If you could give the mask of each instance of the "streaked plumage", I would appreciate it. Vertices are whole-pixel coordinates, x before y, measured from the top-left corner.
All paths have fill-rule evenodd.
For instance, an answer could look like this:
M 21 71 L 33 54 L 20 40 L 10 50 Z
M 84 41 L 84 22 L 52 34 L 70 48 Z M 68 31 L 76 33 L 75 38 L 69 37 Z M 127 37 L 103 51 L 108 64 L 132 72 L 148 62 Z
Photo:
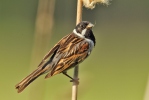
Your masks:
M 92 49 L 95 45 L 95 38 L 91 29 L 93 26 L 94 25 L 89 22 L 85 21 L 82 21 L 82 22 L 78 24 L 71 34 L 69 34 L 60 40 L 45 56 L 39 65 L 38 68 L 29 75 L 19 83 L 16 86 L 16 90 L 17 88 L 19 93 L 20 92 L 24 90 L 29 84 L 41 75 L 45 73 L 49 73 L 44 77 L 47 78 L 48 78 L 54 75 L 61 73 L 65 74 L 67 76 L 72 79 L 69 75 L 66 74 L 67 71 L 69 69 L 73 67 L 74 67 L 80 63 L 86 58 L 88 57 L 92 50 Z

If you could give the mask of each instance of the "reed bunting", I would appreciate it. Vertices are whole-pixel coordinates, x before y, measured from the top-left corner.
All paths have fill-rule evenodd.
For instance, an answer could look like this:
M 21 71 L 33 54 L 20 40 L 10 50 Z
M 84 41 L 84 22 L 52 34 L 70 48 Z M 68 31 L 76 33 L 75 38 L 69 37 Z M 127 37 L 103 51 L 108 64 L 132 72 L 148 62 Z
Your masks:
M 95 39 L 94 35 L 92 31 L 93 24 L 87 21 L 82 21 L 77 25 L 71 34 L 69 34 L 61 39 L 45 56 L 41 62 L 38 66 L 38 68 L 30 74 L 19 83 L 15 86 L 18 91 L 18 93 L 22 92 L 28 85 L 41 75 L 47 73 L 49 73 L 44 77 L 46 78 L 50 78 L 50 77 L 60 73 L 62 73 L 73 80 L 74 80 L 72 77 L 67 74 L 67 70 L 74 67 L 86 59 L 90 54 L 92 50 L 95 45 Z

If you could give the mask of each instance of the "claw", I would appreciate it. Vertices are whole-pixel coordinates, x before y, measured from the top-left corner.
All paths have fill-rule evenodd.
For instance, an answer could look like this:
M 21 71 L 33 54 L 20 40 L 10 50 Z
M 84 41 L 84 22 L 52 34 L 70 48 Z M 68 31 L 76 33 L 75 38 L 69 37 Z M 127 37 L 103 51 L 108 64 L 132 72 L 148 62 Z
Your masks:
M 75 84 L 79 85 L 79 78 L 75 79 L 70 80 L 70 82 L 74 82 Z

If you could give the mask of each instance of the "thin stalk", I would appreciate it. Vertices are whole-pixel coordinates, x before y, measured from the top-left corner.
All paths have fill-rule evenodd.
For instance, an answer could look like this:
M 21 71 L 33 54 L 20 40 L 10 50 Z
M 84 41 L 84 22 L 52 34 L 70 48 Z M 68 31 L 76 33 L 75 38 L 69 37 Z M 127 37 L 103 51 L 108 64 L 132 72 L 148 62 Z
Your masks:
M 55 4 L 55 0 L 39 0 L 37 14 L 35 26 L 35 30 L 34 41 L 31 58 L 31 68 L 29 69 L 35 69 L 39 63 L 42 59 L 45 54 L 48 50 L 49 42 L 51 36 L 53 23 L 53 19 Z M 45 91 L 45 84 L 44 82 L 46 81 L 40 81 L 42 80 L 38 79 L 38 83 L 34 82 L 36 83 L 33 84 L 37 83 L 31 87 L 29 96 L 28 100 L 43 100 Z
M 76 24 L 80 23 L 82 20 L 82 0 L 77 0 L 77 11 Z M 72 100 L 77 100 L 78 86 L 78 82 L 74 81 L 73 83 L 72 90 Z M 77 65 L 74 69 L 74 77 L 73 78 L 77 80 L 78 79 L 78 75 L 79 69 Z

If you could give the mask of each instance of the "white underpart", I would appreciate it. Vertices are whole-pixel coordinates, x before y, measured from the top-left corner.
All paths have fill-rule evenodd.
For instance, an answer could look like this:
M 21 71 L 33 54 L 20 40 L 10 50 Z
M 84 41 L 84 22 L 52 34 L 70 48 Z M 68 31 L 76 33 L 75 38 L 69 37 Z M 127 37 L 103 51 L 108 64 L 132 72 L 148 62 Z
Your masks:
M 92 40 L 85 38 L 86 42 L 87 40 L 89 44 L 89 47 L 88 54 L 90 54 L 94 46 L 94 44 Z
M 88 54 L 90 54 L 94 46 L 94 42 L 91 40 L 86 38 L 85 37 L 84 34 L 85 36 L 86 29 L 83 30 L 81 34 L 79 32 L 78 34 L 75 28 L 73 31 L 74 35 L 75 34 L 82 38 L 85 38 L 85 39 L 89 44 L 89 47 Z

